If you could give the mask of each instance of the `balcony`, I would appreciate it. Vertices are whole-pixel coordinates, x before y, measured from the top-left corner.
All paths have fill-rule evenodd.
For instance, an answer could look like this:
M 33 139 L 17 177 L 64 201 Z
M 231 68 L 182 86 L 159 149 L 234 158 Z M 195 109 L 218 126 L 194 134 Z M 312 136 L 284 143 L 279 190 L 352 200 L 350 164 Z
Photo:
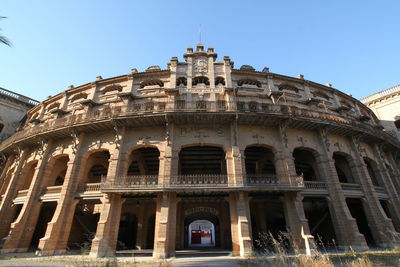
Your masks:
M 316 181 L 305 181 L 305 189 L 308 190 L 322 191 L 326 191 L 326 186 L 324 182 Z
M 164 120 L 162 114 L 171 114 L 174 116 L 180 116 L 184 113 L 189 113 L 193 114 L 202 113 L 211 113 L 215 117 L 214 115 L 233 114 L 239 113 L 248 114 L 268 115 L 272 116 L 281 115 L 300 119 L 299 123 L 318 123 L 322 121 L 327 121 L 345 126 L 353 126 L 355 131 L 368 132 L 373 135 L 382 137 L 382 134 L 389 141 L 394 142 L 395 138 L 384 132 L 373 127 L 373 125 L 362 123 L 354 119 L 342 116 L 333 111 L 325 110 L 314 110 L 305 108 L 301 108 L 288 104 L 279 104 L 263 103 L 263 101 L 244 102 L 228 101 L 178 101 L 171 102 L 149 102 L 141 103 L 140 101 L 127 105 L 100 108 L 94 107 L 86 113 L 67 115 L 65 117 L 46 121 L 35 125 L 26 125 L 23 129 L 4 141 L 0 146 L 1 151 L 11 146 L 16 142 L 55 130 L 70 129 L 71 126 L 86 124 L 97 120 L 96 127 L 102 127 L 102 131 L 111 128 L 109 121 L 112 119 L 116 119 L 129 121 L 132 117 L 136 117 L 135 125 L 142 123 L 147 124 L 156 122 L 149 119 L 149 115 L 156 116 L 159 120 Z M 262 116 L 257 116 L 261 121 L 266 118 Z M 89 129 L 93 130 L 94 124 L 90 124 Z M 259 123 L 256 119 L 253 123 Z M 295 125 L 293 121 L 293 128 Z
M 29 189 L 25 189 L 27 190 L 22 190 L 18 191 L 17 195 L 13 201 L 14 204 L 23 204 L 25 201 L 29 191 Z
M 244 184 L 236 184 L 231 182 L 235 178 L 224 174 L 195 174 L 191 175 L 178 175 L 170 177 L 165 177 L 164 183 L 160 183 L 158 175 L 148 175 L 126 176 L 116 177 L 116 180 L 106 181 L 103 176 L 103 182 L 101 185 L 101 192 L 124 192 L 147 191 L 180 190 L 188 191 L 189 190 L 213 189 L 218 190 L 234 190 L 238 189 L 243 190 L 299 190 L 303 189 L 303 180 L 298 177 L 290 183 L 281 183 L 275 175 L 251 175 L 247 176 L 248 181 Z
M 361 186 L 359 184 L 347 183 L 341 183 L 342 190 L 345 191 L 361 191 Z
M 88 193 L 93 192 L 97 193 L 100 192 L 101 184 L 102 183 L 89 183 L 87 184 L 80 184 L 78 187 L 77 192 L 80 193 Z
M 61 195 L 62 185 L 58 186 L 50 186 L 43 189 L 42 194 L 40 198 L 43 201 L 51 201 L 59 199 L 60 195 Z

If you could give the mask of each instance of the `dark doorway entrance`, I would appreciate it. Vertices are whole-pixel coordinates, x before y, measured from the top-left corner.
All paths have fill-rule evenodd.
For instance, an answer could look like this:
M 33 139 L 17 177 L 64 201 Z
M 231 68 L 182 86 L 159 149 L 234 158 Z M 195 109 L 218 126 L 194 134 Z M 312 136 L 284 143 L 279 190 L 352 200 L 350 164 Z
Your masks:
M 368 224 L 367 218 L 364 211 L 363 205 L 361 199 L 351 198 L 347 198 L 346 201 L 347 204 L 351 214 L 353 218 L 355 218 L 359 230 L 364 236 L 369 247 L 376 247 L 376 243 L 374 239 L 370 228 Z

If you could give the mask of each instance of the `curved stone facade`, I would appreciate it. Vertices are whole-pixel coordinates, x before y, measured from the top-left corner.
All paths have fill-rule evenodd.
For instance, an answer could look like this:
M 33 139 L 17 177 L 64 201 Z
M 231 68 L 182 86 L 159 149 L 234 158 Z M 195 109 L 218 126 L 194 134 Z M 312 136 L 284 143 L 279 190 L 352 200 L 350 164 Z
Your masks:
M 150 251 L 156 257 L 173 256 L 176 251 L 203 245 L 232 250 L 234 254 L 245 255 L 258 248 L 260 234 L 269 232 L 276 237 L 281 231 L 289 234 L 288 246 L 304 249 L 309 242 L 310 246 L 330 246 L 334 238 L 336 246 L 365 249 L 369 246 L 390 247 L 396 242 L 400 228 L 399 193 L 399 141 L 383 131 L 378 119 L 367 107 L 355 99 L 331 87 L 305 80 L 303 76 L 293 78 L 269 72 L 268 67 L 259 72 L 249 65 L 236 69 L 228 56 L 216 62 L 217 55 L 211 47 L 206 52 L 201 44 L 194 50 L 189 48 L 184 55 L 185 63 L 173 57 L 164 69 L 154 65 L 142 73 L 133 68 L 131 74 L 105 79 L 98 76 L 94 82 L 74 87 L 46 100 L 29 111 L 26 123 L 18 132 L 0 145 L 0 150 L 7 158 L 1 178 L 0 233 L 2 240 L 2 252 L 26 251 L 31 248 L 43 255 L 59 254 L 90 244 L 92 256 L 102 256 L 119 251 L 135 249 Z M 200 229 L 202 225 L 208 225 L 207 232 Z

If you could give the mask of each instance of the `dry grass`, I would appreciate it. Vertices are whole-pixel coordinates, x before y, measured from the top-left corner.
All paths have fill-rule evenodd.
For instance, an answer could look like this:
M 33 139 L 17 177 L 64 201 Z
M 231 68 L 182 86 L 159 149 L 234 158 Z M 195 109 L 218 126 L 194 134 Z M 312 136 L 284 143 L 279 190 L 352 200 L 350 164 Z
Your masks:
M 332 262 L 329 258 L 329 257 L 325 255 L 309 256 L 305 255 L 301 255 L 296 259 L 298 259 L 298 263 L 296 263 L 292 266 L 301 267 L 317 267 L 315 266 L 322 267 L 334 267 L 333 263 Z

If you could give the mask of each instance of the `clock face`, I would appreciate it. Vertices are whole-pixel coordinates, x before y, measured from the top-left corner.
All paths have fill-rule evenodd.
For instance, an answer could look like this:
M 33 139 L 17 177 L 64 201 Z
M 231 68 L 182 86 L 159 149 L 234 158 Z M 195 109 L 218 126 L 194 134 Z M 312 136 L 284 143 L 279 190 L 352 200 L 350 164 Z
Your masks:
M 194 64 L 194 68 L 195 72 L 207 72 L 207 59 L 205 58 L 197 58 L 196 60 L 195 58 Z

